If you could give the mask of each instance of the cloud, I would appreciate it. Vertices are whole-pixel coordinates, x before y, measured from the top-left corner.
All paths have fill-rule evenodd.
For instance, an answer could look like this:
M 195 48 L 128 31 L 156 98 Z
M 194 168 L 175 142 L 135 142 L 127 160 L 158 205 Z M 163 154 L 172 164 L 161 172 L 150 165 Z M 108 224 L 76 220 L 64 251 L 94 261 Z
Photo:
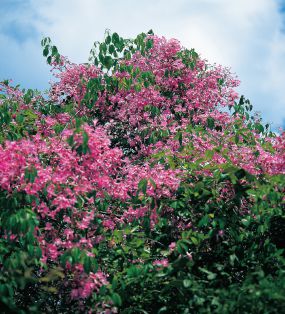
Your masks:
M 37 19 L 36 12 L 37 11 L 31 10 L 31 2 L 28 0 L 27 1 L 21 0 L 1 0 L 0 15 L 1 13 L 0 26 L 0 31 L 2 35 L 5 35 L 15 41 L 22 43 L 32 38 L 36 38 L 38 34 L 37 28 L 35 27 L 34 23 Z
M 30 25 L 26 25 L 16 21 L 15 22 L 11 22 L 6 24 L 2 29 L 2 34 L 6 35 L 6 37 L 9 37 L 20 43 L 22 43 L 26 41 L 31 38 L 37 37 L 37 33 L 35 29 Z
M 45 63 L 40 46 L 40 40 L 41 36 L 37 27 L 35 24 L 39 17 L 33 8 L 32 3 L 28 0 L 1 0 L 0 15 L 0 43 L 1 47 L 0 54 L 0 80 L 12 78 L 14 85 L 20 84 L 24 88 L 37 88 L 42 90 L 48 88 L 48 81 L 50 77 L 50 72 L 48 67 Z
M 29 76 L 35 78 L 35 82 L 40 81 L 40 76 L 46 79 L 48 75 L 44 65 L 44 59 L 36 58 L 35 53 L 41 48 L 35 49 L 41 36 L 50 36 L 61 53 L 76 62 L 86 62 L 94 40 L 102 40 L 106 28 L 116 31 L 125 37 L 132 37 L 141 32 L 153 29 L 156 34 L 179 39 L 185 47 L 194 47 L 201 55 L 212 63 L 218 63 L 232 68 L 242 81 L 239 92 L 250 98 L 256 110 L 261 111 L 265 121 L 274 122 L 274 128 L 281 126 L 285 117 L 285 97 L 283 92 L 285 75 L 285 60 L 284 21 L 285 11 L 281 1 L 257 0 L 241 0 L 237 1 L 219 0 L 160 0 L 154 1 L 112 0 L 29 0 L 21 9 L 22 15 L 17 11 L 11 15 L 9 21 L 13 20 L 17 23 L 12 27 L 7 25 L 6 30 L 0 29 L 1 41 L 6 37 L 5 47 L 10 55 L 8 68 L 13 66 L 13 49 L 23 49 L 26 60 L 30 67 L 30 71 L 20 77 L 27 81 Z M 26 33 L 18 31 L 21 25 L 26 25 Z M 28 68 L 18 64 L 20 72 Z M 0 52 L 1 59 L 4 52 Z M 10 1 L 21 3 L 22 1 Z M 18 58 L 19 53 L 15 53 Z

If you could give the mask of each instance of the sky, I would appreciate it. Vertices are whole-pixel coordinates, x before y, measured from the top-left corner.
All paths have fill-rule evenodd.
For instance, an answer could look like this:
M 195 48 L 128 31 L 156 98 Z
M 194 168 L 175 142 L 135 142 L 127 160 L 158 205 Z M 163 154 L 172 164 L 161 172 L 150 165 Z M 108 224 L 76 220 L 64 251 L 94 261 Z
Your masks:
M 178 39 L 185 48 L 193 48 L 205 59 L 212 63 L 220 64 L 230 68 L 242 82 L 237 92 L 251 100 L 255 111 L 260 113 L 265 123 L 269 123 L 274 131 L 281 127 L 285 128 L 285 0 L 0 0 L 0 80 L 12 79 L 14 85 L 19 84 L 24 88 L 47 89 L 52 78 L 49 67 L 42 53 L 40 42 L 43 37 L 49 36 L 57 47 L 60 53 L 76 63 L 88 62 L 89 53 L 94 41 L 102 41 L 106 29 L 117 32 L 124 38 L 133 38 L 138 34 L 152 29 L 158 35 Z

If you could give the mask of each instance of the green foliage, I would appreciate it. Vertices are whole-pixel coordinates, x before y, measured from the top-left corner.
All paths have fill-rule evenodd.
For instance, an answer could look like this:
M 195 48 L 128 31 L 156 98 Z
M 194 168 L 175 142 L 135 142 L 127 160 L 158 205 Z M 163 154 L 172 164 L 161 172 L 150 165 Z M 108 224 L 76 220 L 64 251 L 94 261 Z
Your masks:
M 145 233 L 127 228 L 115 231 L 112 242 L 114 246 L 112 251 L 99 249 L 98 253 L 103 255 L 106 269 L 114 269 L 114 275 L 110 289 L 111 298 L 122 313 L 136 313 L 140 311 L 147 313 L 273 313 L 282 312 L 284 305 L 284 241 L 275 242 L 276 228 L 284 230 L 285 224 L 281 218 L 276 223 L 276 217 L 284 216 L 284 176 L 264 177 L 261 182 L 243 170 L 231 166 L 216 172 L 214 178 L 202 177 L 181 186 L 175 201 L 163 200 L 174 208 L 178 219 L 190 221 L 196 228 L 188 231 L 172 230 L 171 217 L 163 216 L 153 231 L 145 229 Z M 221 200 L 218 191 L 228 182 L 233 182 L 236 195 L 230 200 Z M 242 214 L 237 210 L 240 203 L 249 200 L 255 198 L 253 209 L 254 219 L 251 214 Z M 157 259 L 167 257 L 170 263 L 166 268 L 153 266 L 151 260 L 154 256 Z M 137 258 L 144 260 L 144 264 L 138 263 L 126 269 L 124 266 L 127 260 Z M 170 252 L 166 246 L 177 238 L 181 238 L 176 244 L 174 251 Z M 140 191 L 145 192 L 148 181 L 144 179 L 139 184 Z M 149 253 L 148 246 L 149 240 L 156 243 Z M 270 185 L 277 185 L 279 189 L 272 192 Z M 245 177 L 248 181 L 247 186 L 242 182 Z M 275 221 L 274 229 L 271 221 Z M 268 197 L 265 203 L 264 196 Z M 253 191 L 252 186 L 257 186 Z
M 100 197 L 93 191 L 77 198 L 76 209 L 78 214 L 88 210 L 87 201 L 96 208 L 96 214 L 92 219 L 94 239 L 100 238 L 91 249 L 92 254 L 80 246 L 67 249 L 60 256 L 58 265 L 49 259 L 45 264 L 41 262 L 42 252 L 37 240 L 47 223 L 54 222 L 52 217 L 41 218 L 33 208 L 39 203 L 39 197 L 22 192 L 0 190 L 0 305 L 5 313 L 85 313 L 87 308 L 103 314 L 106 308 L 113 312 L 127 313 L 283 313 L 285 304 L 285 198 L 285 176 L 263 174 L 254 175 L 235 165 L 228 156 L 229 148 L 221 139 L 220 144 L 198 156 L 193 147 L 193 134 L 202 139 L 210 132 L 220 131 L 218 123 L 214 118 L 208 117 L 204 125 L 194 123 L 189 118 L 189 124 L 185 132 L 178 130 L 171 140 L 177 140 L 177 154 L 173 154 L 169 149 L 162 150 L 148 157 L 151 168 L 159 165 L 168 170 L 183 170 L 180 187 L 168 197 L 155 197 L 158 186 L 152 178 L 144 177 L 137 182 L 136 192 L 124 200 L 114 199 L 106 193 Z M 155 74 L 129 65 L 127 61 L 137 52 L 146 57 L 153 47 L 153 41 L 143 32 L 133 40 L 125 39 L 107 30 L 103 42 L 95 42 L 90 54 L 90 61 L 102 70 L 100 75 L 86 82 L 86 92 L 82 102 L 91 112 L 90 116 L 79 116 L 73 100 L 67 99 L 60 105 L 47 101 L 37 100 L 38 93 L 30 89 L 24 92 L 23 100 L 25 107 L 1 94 L 0 117 L 0 144 L 36 134 L 38 114 L 54 117 L 60 113 L 70 114 L 70 121 L 65 125 L 58 122 L 52 126 L 53 134 L 60 136 L 67 127 L 73 130 L 67 140 L 68 144 L 81 159 L 90 152 L 91 143 L 88 134 L 81 127 L 86 122 L 91 123 L 95 118 L 101 126 L 107 124 L 106 117 L 93 106 L 104 93 L 127 92 L 131 90 L 138 93 L 143 89 L 155 85 Z M 230 129 L 224 129 L 224 136 L 231 136 L 232 142 L 239 147 L 257 147 L 253 132 L 260 134 L 260 146 L 272 151 L 272 145 L 262 139 L 275 136 L 261 120 L 251 116 L 252 104 L 242 96 L 239 102 L 230 107 L 236 119 Z M 100 270 L 108 275 L 108 282 L 86 299 L 71 300 L 70 295 L 72 288 L 64 283 L 76 276 L 65 267 L 68 263 L 72 268 L 81 265 L 86 274 L 95 273 Z M 152 129 L 148 125 L 137 133 L 146 146 L 162 142 L 172 136 L 170 128 Z M 120 146 L 126 155 L 133 153 L 124 137 L 126 127 L 123 123 L 110 130 L 113 146 Z M 60 56 L 56 47 L 52 45 L 48 37 L 42 40 L 43 54 L 49 63 L 60 63 Z M 184 49 L 177 54 L 187 69 L 195 70 L 199 56 L 194 50 Z M 162 115 L 162 109 L 149 103 L 144 108 L 144 113 L 155 119 Z M 34 183 L 38 175 L 36 167 L 25 167 L 24 182 Z M 130 221 L 124 215 L 130 207 L 134 212 L 146 207 L 145 213 Z M 63 231 L 66 224 L 61 213 L 55 217 L 59 231 Z M 52 162 L 43 154 L 38 157 L 46 167 L 53 167 Z M 87 240 L 89 230 L 78 229 L 75 234 Z M 179 72 L 165 70 L 164 78 L 179 77 Z M 109 75 L 115 71 L 128 73 L 128 79 Z M 220 163 L 212 162 L 217 151 L 226 162 Z M 172 91 L 163 90 L 159 92 L 169 100 L 173 97 Z M 114 227 L 106 228 L 106 217 L 115 222 Z M 220 91 L 225 81 L 220 77 L 217 82 Z M 46 202 L 47 191 L 43 190 L 39 196 Z M 78 135 L 82 140 L 79 145 L 76 139 Z M 155 214 L 157 218 L 156 224 L 152 224 Z M 175 112 L 174 116 L 179 120 L 179 113 Z M 212 175 L 201 174 L 206 170 Z M 43 118 L 41 124 L 46 125 Z
M 1 233 L 0 246 L 0 265 L 3 267 L 0 275 L 0 304 L 5 308 L 10 308 L 10 310 L 15 310 L 18 308 L 15 302 L 14 295 L 14 291 L 21 291 L 25 289 L 28 284 L 36 282 L 36 277 L 34 271 L 39 265 L 39 260 L 41 256 L 41 250 L 37 243 L 34 235 L 34 231 L 38 223 L 35 213 L 29 208 L 24 208 L 22 204 L 25 202 L 25 195 L 14 193 L 12 197 L 7 195 L 4 191 L 0 191 L 0 206 L 1 210 L 0 215 L 0 226 L 4 226 L 6 230 L 6 237 Z M 2 227 L 1 232 L 3 231 Z
M 105 33 L 105 38 L 103 42 L 95 42 L 93 47 L 90 52 L 90 56 L 89 60 L 93 62 L 97 66 L 106 71 L 113 70 L 120 66 L 119 63 L 120 60 L 126 60 L 130 59 L 133 54 L 138 50 L 143 55 L 150 49 L 152 48 L 152 39 L 145 40 L 147 36 L 145 32 L 140 34 L 133 40 L 129 39 L 125 39 L 119 36 L 116 32 L 112 34 L 107 30 Z M 151 29 L 148 34 L 153 34 Z
M 57 63 L 61 62 L 60 61 L 60 54 L 59 54 L 56 46 L 52 45 L 51 41 L 49 37 L 45 37 L 41 42 L 41 44 L 43 48 L 43 56 L 47 58 L 47 63 L 50 64 L 54 61 Z

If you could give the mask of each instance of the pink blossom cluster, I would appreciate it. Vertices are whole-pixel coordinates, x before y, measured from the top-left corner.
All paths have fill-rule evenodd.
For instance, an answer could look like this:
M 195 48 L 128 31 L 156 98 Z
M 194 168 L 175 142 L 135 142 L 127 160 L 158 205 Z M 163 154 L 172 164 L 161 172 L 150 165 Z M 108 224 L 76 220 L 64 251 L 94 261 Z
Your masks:
M 48 101 L 63 107 L 68 102 L 82 110 L 91 123 L 84 123 L 80 129 L 74 127 L 76 118 L 67 112 L 45 116 L 35 107 L 36 99 L 28 105 L 23 102 L 23 93 L 10 87 L 5 87 L 8 97 L 33 110 L 36 116 L 37 133 L 15 141 L 5 141 L 0 147 L 0 188 L 12 196 L 16 191 L 33 197 L 32 207 L 41 223 L 35 232 L 41 247 L 43 263 L 57 263 L 64 253 L 75 248 L 82 250 L 90 257 L 94 256 L 93 249 L 106 239 L 96 231 L 101 227 L 112 232 L 120 224 L 129 224 L 146 216 L 150 216 L 150 225 L 153 229 L 159 220 L 159 214 L 175 210 L 166 207 L 159 213 L 157 201 L 164 199 L 175 200 L 177 190 L 183 180 L 191 175 L 212 175 L 211 165 L 222 165 L 230 162 L 253 174 L 285 174 L 285 133 L 273 138 L 250 130 L 244 131 L 242 135 L 234 132 L 236 124 L 246 130 L 247 122 L 222 110 L 221 107 L 233 106 L 238 97 L 234 89 L 240 83 L 228 70 L 218 66 L 209 66 L 206 61 L 197 57 L 192 68 L 183 62 L 183 50 L 178 41 L 150 36 L 154 46 L 144 55 L 137 51 L 129 60 L 122 60 L 120 65 L 131 66 L 141 74 L 146 72 L 154 80 L 136 90 L 140 76 L 134 77 L 130 89 L 120 88 L 112 93 L 106 90 L 99 95 L 93 109 L 82 108 L 89 81 L 102 75 L 102 71 L 94 65 L 73 64 L 63 59 L 63 63 L 56 67 L 58 81 L 52 84 Z M 76 286 L 71 291 L 72 298 L 86 298 L 107 283 L 107 275 L 101 270 L 95 273 L 85 273 L 81 264 L 71 266 L 67 264 L 66 270 L 74 269 Z M 152 206 L 145 203 L 132 205 L 132 198 L 144 198 L 144 194 L 155 202 Z M 130 79 L 130 73 L 117 69 L 111 76 L 119 80 Z M 199 162 L 200 167 L 196 173 L 190 173 L 185 164 Z M 232 197 L 233 189 L 229 186 L 220 191 L 221 198 Z M 153 262 L 154 267 L 168 267 L 168 259 L 160 259 Z M 106 209 L 102 210 L 96 200 L 110 200 Z M 192 224 L 173 220 L 176 225 L 186 229 Z M 144 192 L 138 188 L 142 179 L 148 181 Z M 130 153 L 117 140 L 126 139 Z M 57 125 L 65 126 L 59 134 L 54 130 Z M 93 114 L 97 109 L 102 114 L 103 119 Z M 209 151 L 213 152 L 212 158 L 204 159 Z M 210 118 L 214 121 L 213 127 L 208 126 Z M 174 250 L 176 243 L 171 243 L 170 250 Z M 119 202 L 125 203 L 125 207 L 120 208 Z M 152 108 L 158 109 L 153 113 Z

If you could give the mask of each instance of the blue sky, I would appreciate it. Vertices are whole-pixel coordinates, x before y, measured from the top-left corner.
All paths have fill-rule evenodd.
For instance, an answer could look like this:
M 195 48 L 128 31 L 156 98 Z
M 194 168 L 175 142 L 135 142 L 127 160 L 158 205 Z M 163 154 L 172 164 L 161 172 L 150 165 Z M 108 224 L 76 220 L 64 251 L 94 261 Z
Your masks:
M 60 52 L 75 62 L 86 62 L 94 40 L 102 40 L 106 28 L 116 31 L 124 37 L 132 37 L 141 32 L 153 29 L 156 34 L 179 39 L 184 47 L 190 48 L 194 47 L 202 57 L 213 63 L 221 64 L 228 67 L 237 74 L 242 83 L 237 91 L 250 99 L 256 111 L 260 112 L 265 122 L 270 122 L 274 131 L 285 124 L 285 0 L 138 0 L 0 0 L 0 80 L 8 78 L 26 88 L 46 89 L 52 77 L 43 57 L 39 41 L 45 36 L 50 36 Z

